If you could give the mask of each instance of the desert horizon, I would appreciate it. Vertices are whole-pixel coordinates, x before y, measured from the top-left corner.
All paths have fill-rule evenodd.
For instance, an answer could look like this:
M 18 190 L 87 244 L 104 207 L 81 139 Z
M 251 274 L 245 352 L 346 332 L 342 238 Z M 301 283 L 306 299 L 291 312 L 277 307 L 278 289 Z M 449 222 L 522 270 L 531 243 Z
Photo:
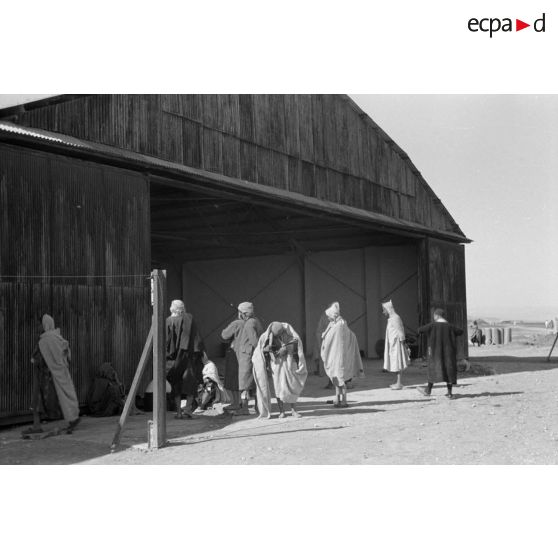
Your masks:
M 546 307 L 501 307 L 497 306 L 491 307 L 468 306 L 467 312 L 469 320 L 484 319 L 487 321 L 519 321 L 540 322 L 544 323 L 547 320 L 551 320 L 558 316 L 558 304 Z

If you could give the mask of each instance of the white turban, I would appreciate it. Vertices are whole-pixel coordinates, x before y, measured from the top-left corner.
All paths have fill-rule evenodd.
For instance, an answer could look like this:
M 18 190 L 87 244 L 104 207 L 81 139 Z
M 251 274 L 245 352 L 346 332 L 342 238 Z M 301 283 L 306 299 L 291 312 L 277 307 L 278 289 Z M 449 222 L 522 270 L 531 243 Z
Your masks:
M 395 310 L 393 304 L 391 300 L 388 301 L 383 303 L 382 304 L 383 309 L 384 308 L 388 315 L 390 315 L 390 316 L 395 313 Z
M 55 328 L 55 324 L 54 320 L 50 315 L 46 314 L 44 314 L 42 318 L 42 322 L 43 328 L 45 332 L 47 331 L 54 330 Z
M 241 302 L 238 307 L 238 311 L 244 314 L 251 316 L 254 314 L 254 307 L 252 303 L 250 302 Z
M 173 300 L 170 307 L 170 310 L 172 314 L 184 314 L 185 312 L 185 306 L 182 300 Z
M 338 302 L 333 302 L 330 307 L 325 310 L 325 312 L 328 317 L 329 318 L 333 320 L 337 319 L 340 315 L 340 307 Z

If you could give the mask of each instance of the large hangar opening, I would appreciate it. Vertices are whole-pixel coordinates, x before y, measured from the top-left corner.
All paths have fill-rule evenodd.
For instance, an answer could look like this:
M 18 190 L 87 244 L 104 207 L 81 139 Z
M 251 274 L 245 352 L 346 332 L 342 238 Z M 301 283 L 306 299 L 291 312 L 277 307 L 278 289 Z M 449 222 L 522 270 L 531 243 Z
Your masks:
M 183 298 L 189 312 L 194 314 L 207 347 L 212 354 L 220 354 L 222 350 L 220 331 L 237 315 L 236 306 L 245 299 L 254 302 L 258 316 L 265 324 L 277 320 L 290 322 L 304 339 L 307 354 L 313 353 L 315 330 L 322 312 L 333 301 L 340 301 L 343 315 L 357 336 L 361 348 L 368 357 L 376 357 L 376 344 L 383 336 L 385 325 L 380 306 L 381 301 L 392 298 L 411 335 L 415 333 L 419 320 L 418 266 L 420 239 L 390 232 L 346 218 L 341 219 L 309 207 L 305 209 L 283 204 L 279 206 L 262 195 L 245 199 L 201 189 L 192 183 L 153 179 L 151 183 L 151 229 L 153 266 L 167 269 L 169 298 Z

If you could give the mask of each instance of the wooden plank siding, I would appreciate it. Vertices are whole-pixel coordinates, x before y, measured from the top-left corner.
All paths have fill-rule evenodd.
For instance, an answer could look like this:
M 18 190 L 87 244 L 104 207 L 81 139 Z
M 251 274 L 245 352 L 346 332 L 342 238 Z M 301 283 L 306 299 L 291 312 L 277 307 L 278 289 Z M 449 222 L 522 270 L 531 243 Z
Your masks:
M 91 375 L 104 361 L 111 361 L 125 384 L 129 386 L 149 328 L 151 310 L 148 278 L 150 269 L 150 211 L 149 184 L 143 175 L 129 171 L 23 148 L 0 145 L 0 386 L 0 418 L 28 413 L 31 401 L 32 373 L 30 357 L 37 343 L 42 313 L 51 314 L 64 337 L 69 340 L 72 353 L 71 373 L 75 383 L 80 403 L 84 403 Z M 116 275 L 134 275 L 138 277 L 105 277 Z M 67 109 L 56 107 L 59 112 Z
M 92 95 L 33 109 L 16 116 L 19 124 L 58 132 L 153 156 L 215 173 L 271 186 L 404 219 L 441 231 L 462 232 L 403 152 L 373 121 L 359 113 L 350 99 L 342 95 L 228 95 Z
M 458 358 L 466 358 L 468 354 L 468 340 L 466 294 L 466 284 L 464 246 L 440 240 L 429 238 L 426 242 L 427 255 L 426 253 L 427 268 L 424 273 L 428 283 L 429 316 L 424 316 L 428 321 L 432 319 L 431 312 L 437 307 L 445 309 L 448 321 L 463 329 L 463 335 L 458 338 Z

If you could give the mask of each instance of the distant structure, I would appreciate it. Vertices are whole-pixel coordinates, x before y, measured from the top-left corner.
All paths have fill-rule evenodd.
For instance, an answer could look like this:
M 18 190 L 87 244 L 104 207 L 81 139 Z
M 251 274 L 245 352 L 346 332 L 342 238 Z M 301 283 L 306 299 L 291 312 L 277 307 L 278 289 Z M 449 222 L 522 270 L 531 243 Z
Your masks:
M 392 298 L 411 333 L 428 320 L 433 307 L 444 307 L 452 323 L 467 328 L 464 244 L 470 242 L 403 150 L 346 95 L 64 95 L 0 110 L 0 325 L 0 419 L 28 412 L 31 390 L 30 356 L 36 341 L 38 319 L 48 310 L 69 340 L 74 354 L 72 367 L 80 400 L 84 401 L 90 372 L 109 360 L 129 385 L 150 325 L 150 269 L 168 269 L 169 299 L 180 298 L 194 314 L 211 355 L 221 351 L 219 333 L 242 300 L 254 301 L 261 321 L 286 320 L 309 342 L 325 306 L 337 299 L 365 354 L 375 357 L 374 345 L 384 336 L 380 302 Z M 462 336 L 459 358 L 467 356 L 467 336 Z

